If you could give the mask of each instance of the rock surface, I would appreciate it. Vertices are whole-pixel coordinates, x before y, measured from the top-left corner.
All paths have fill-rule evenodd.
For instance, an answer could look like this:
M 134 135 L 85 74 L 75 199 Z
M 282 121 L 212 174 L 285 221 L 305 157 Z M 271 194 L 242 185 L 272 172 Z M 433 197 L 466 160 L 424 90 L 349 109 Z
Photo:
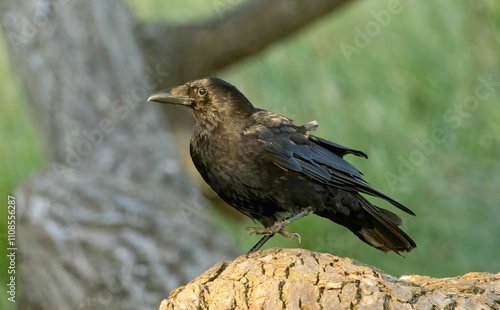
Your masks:
M 274 248 L 245 256 L 241 256 L 228 263 L 220 262 L 188 284 L 173 291 L 168 298 L 161 303 L 160 310 L 177 309 L 342 309 L 500 309 L 500 274 L 480 273 L 470 273 L 457 277 L 440 279 L 415 275 L 396 278 L 377 269 L 348 258 L 342 258 L 328 254 L 313 252 L 302 249 L 278 249 Z

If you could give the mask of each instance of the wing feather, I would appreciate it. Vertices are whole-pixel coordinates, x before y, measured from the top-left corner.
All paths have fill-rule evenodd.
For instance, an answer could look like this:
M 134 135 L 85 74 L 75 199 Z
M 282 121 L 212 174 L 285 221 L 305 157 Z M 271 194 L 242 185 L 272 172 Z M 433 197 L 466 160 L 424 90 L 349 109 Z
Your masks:
M 369 157 L 365 154 L 365 153 L 361 151 L 348 148 L 333 142 L 327 140 L 316 136 L 310 135 L 309 138 L 316 143 L 322 146 L 332 152 L 342 157 L 346 155 L 347 154 L 351 154 L 362 157 L 367 158 Z
M 288 121 L 279 126 L 271 128 L 259 125 L 258 138 L 262 143 L 265 150 L 269 152 L 269 157 L 273 163 L 282 168 L 294 171 L 301 173 L 315 181 L 327 185 L 336 187 L 344 190 L 358 192 L 384 199 L 400 209 L 410 214 L 415 215 L 412 211 L 393 199 L 382 193 L 372 188 L 362 177 L 362 173 L 351 164 L 342 158 L 345 154 L 351 154 L 367 158 L 366 154 L 360 151 L 351 149 L 318 137 L 309 134 L 309 129 L 314 129 L 317 125 L 306 127 L 303 126 L 299 127 L 293 125 Z
M 298 172 L 303 171 L 299 163 L 293 156 L 293 151 L 289 150 L 281 143 L 274 141 L 270 141 L 260 140 L 264 145 L 264 149 L 270 152 L 271 156 L 270 157 L 273 162 L 274 163 L 282 168 Z

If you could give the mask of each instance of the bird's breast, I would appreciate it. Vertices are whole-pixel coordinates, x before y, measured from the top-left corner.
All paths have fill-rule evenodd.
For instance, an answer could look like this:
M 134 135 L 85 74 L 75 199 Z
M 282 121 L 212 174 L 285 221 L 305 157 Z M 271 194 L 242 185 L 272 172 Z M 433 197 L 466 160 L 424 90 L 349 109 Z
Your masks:
M 206 182 L 210 184 L 216 182 L 220 185 L 233 181 L 238 176 L 234 173 L 238 171 L 238 163 L 242 156 L 239 154 L 240 144 L 235 134 L 225 132 L 216 127 L 209 131 L 205 130 L 197 131 L 196 128 L 191 139 L 190 150 L 191 156 L 194 164 Z
M 247 140 L 241 135 L 237 131 L 231 132 L 218 131 L 214 130 L 211 135 L 201 134 L 194 134 L 191 140 L 190 151 L 193 162 L 195 166 L 205 181 L 227 202 L 235 206 L 241 198 L 250 196 L 254 197 L 267 195 L 262 190 L 264 183 L 271 180 L 267 174 L 269 169 L 262 166 L 263 162 L 259 157 L 258 151 L 260 147 L 256 139 Z

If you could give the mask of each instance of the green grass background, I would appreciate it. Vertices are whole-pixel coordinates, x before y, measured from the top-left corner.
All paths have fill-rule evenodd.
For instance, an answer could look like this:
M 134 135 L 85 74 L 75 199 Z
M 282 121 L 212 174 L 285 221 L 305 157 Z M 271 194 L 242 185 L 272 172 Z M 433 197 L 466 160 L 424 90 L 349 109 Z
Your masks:
M 303 241 L 301 245 L 277 235 L 265 247 L 301 247 L 354 258 L 397 276 L 404 274 L 422 274 L 441 277 L 457 275 L 472 271 L 500 272 L 500 107 L 500 85 L 493 88 L 487 99 L 481 101 L 470 110 L 463 110 L 464 103 L 480 84 L 478 77 L 491 78 L 500 83 L 500 3 L 494 0 L 486 1 L 446 0 L 430 2 L 401 1 L 402 12 L 391 16 L 391 21 L 348 61 L 340 48 L 342 42 L 354 45 L 355 27 L 362 29 L 375 20 L 371 12 L 386 9 L 389 0 L 357 2 L 256 55 L 218 74 L 239 88 L 257 106 L 291 117 L 299 124 L 316 119 L 319 123 L 318 135 L 344 145 L 363 150 L 370 156 L 369 160 L 351 157 L 347 159 L 361 170 L 370 184 L 411 208 L 418 216 L 414 217 L 399 212 L 405 222 L 403 228 L 419 246 L 404 259 L 393 254 L 385 254 L 367 246 L 345 229 L 327 220 L 311 216 L 291 225 L 290 230 L 301 233 Z M 0 91 L 2 98 L 0 109 L 0 138 L 1 170 L 0 187 L 3 193 L 10 193 L 32 173 L 46 162 L 20 81 L 9 61 L 6 49 L 3 44 L 0 48 Z M 214 4 L 235 1 L 128 1 L 137 17 L 176 22 L 189 22 L 216 14 Z M 215 221 L 236 238 L 243 250 L 249 248 L 258 238 L 248 236 L 243 227 L 252 225 L 251 221 L 234 223 L 213 211 Z M 434 149 L 417 162 L 412 159 L 419 150 L 418 142 L 432 138 L 432 133 L 438 127 L 448 137 L 445 142 L 434 144 Z M 413 162 L 414 171 L 392 187 L 386 179 L 388 173 L 396 174 L 403 161 Z M 372 200 L 380 206 L 396 209 L 384 202 Z M 6 262 L 2 247 L 1 264 Z M 452 123 L 446 116 L 456 118 Z

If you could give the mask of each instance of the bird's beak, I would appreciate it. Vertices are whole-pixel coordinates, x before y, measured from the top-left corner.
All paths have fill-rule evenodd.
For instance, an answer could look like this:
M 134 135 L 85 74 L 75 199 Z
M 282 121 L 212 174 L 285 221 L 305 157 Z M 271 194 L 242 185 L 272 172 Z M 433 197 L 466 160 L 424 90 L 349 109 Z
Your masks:
M 171 92 L 174 90 L 174 93 L 178 93 L 177 90 L 177 86 L 176 88 L 172 88 L 161 90 L 157 92 L 152 94 L 148 99 L 148 101 L 153 101 L 163 103 L 179 105 L 189 106 L 193 103 L 194 99 L 186 95 L 175 95 Z

